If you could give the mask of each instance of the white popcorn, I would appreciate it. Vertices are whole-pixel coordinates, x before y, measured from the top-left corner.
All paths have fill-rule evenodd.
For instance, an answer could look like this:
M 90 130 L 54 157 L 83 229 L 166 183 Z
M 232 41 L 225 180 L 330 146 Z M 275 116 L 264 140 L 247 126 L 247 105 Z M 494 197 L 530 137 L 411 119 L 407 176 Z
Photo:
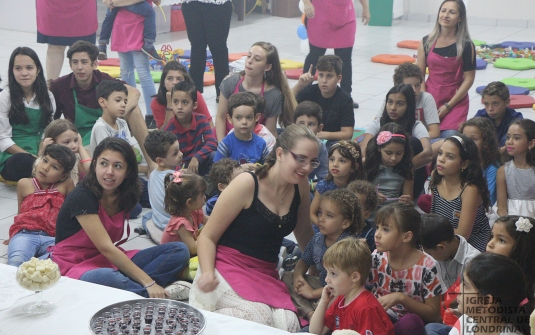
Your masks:
M 16 276 L 17 282 L 23 287 L 30 290 L 37 291 L 44 290 L 54 285 L 60 278 L 59 268 L 58 265 L 49 259 L 45 260 L 39 260 L 36 258 L 32 258 L 31 260 L 24 263 L 19 266 Z

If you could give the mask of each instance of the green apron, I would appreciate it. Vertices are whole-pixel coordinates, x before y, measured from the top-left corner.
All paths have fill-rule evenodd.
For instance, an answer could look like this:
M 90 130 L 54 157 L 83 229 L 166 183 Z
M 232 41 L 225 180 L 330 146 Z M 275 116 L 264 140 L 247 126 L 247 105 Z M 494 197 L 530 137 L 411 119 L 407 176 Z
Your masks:
M 16 145 L 31 154 L 37 155 L 40 143 L 45 126 L 45 121 L 42 114 L 41 109 L 34 109 L 26 107 L 25 110 L 28 116 L 29 124 L 16 124 L 12 125 L 12 139 Z M 0 171 L 4 170 L 5 161 L 12 155 L 7 152 L 0 152 Z
M 98 118 L 102 116 L 102 111 L 100 108 L 96 109 L 87 107 L 82 105 L 78 103 L 77 95 L 75 89 L 73 89 L 73 93 L 75 102 L 75 121 L 74 123 L 78 130 L 78 131 L 82 138 L 84 148 L 90 144 L 91 134 L 92 129 L 94 125 Z

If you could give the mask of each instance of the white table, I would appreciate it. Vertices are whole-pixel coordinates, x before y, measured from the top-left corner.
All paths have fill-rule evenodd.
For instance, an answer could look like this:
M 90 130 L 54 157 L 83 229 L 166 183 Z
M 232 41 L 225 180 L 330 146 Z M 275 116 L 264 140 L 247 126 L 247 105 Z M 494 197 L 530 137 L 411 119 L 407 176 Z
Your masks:
M 59 335 L 63 334 L 76 335 L 89 335 L 89 320 L 97 311 L 111 304 L 127 300 L 137 299 L 141 297 L 130 292 L 76 280 L 64 277 L 52 288 L 44 292 L 44 299 L 55 302 L 55 309 L 49 314 L 34 316 L 25 314 L 22 310 L 22 306 L 27 303 L 36 300 L 37 296 L 28 291 L 21 291 L 15 279 L 16 268 L 5 264 L 0 264 L 0 304 L 6 305 L 4 299 L 7 295 L 20 296 L 32 294 L 17 301 L 11 308 L 0 310 L 0 335 Z M 289 334 L 288 332 L 251 322 L 206 311 L 202 311 L 206 318 L 206 327 L 201 335 L 231 335 L 278 335 Z

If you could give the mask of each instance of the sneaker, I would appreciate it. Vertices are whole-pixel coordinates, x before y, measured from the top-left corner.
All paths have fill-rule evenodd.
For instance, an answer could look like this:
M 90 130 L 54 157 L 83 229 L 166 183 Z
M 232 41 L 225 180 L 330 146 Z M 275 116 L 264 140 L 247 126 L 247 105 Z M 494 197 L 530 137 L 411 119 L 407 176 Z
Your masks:
M 298 246 L 296 245 L 291 253 L 287 255 L 286 256 L 283 262 L 282 267 L 285 271 L 293 271 L 298 261 L 301 257 L 301 252 Z
M 98 60 L 107 60 L 107 45 L 103 44 L 100 44 L 98 45 L 99 53 L 97 57 Z
M 145 122 L 148 130 L 152 130 L 157 129 L 157 126 L 155 122 L 154 117 L 153 115 L 145 115 Z
M 164 288 L 170 294 L 169 299 L 176 300 L 188 300 L 189 298 L 190 291 L 192 287 L 192 284 L 184 281 L 177 281 Z
M 353 107 L 354 109 L 358 109 L 359 108 L 359 104 L 357 102 L 353 102 Z
M 152 46 L 148 47 L 144 45 L 141 50 L 143 52 L 149 56 L 151 58 L 158 61 L 163 61 L 163 60 L 159 55 L 154 47 L 155 46 Z

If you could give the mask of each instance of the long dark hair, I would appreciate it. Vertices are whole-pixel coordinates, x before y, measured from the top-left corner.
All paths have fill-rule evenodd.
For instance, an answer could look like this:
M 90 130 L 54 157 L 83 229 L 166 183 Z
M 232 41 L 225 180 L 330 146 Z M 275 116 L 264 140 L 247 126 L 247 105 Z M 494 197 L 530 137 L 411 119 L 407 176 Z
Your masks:
M 407 134 L 412 135 L 413 130 L 416 120 L 415 116 L 416 106 L 415 95 L 414 90 L 411 85 L 405 84 L 400 84 L 392 87 L 386 95 L 384 109 L 382 115 L 380 119 L 380 125 L 383 126 L 388 123 L 393 122 L 397 123 L 402 126 Z M 405 98 L 407 106 L 405 113 L 400 119 L 394 121 L 390 117 L 387 112 L 387 107 L 389 96 L 392 94 L 396 94 L 401 93 Z
M 23 100 L 24 98 L 24 93 L 21 87 L 15 78 L 13 71 L 16 56 L 21 55 L 30 57 L 34 62 L 38 72 L 35 80 L 32 86 L 32 89 L 36 96 L 36 99 L 42 111 L 42 120 L 41 120 L 43 128 L 50 123 L 53 112 L 53 107 L 49 95 L 41 63 L 38 56 L 33 49 L 26 47 L 17 47 L 12 53 L 9 61 L 8 80 L 8 85 L 10 93 L 10 98 L 11 106 L 8 115 L 10 124 L 28 124 L 29 122 L 28 116 L 26 112 Z
M 534 297 L 533 292 L 535 281 L 535 259 L 531 256 L 535 254 L 535 228 L 533 228 L 528 232 L 517 230 L 516 223 L 520 218 L 520 216 L 512 215 L 511 215 L 498 218 L 495 223 L 503 223 L 507 232 L 515 241 L 511 254 L 509 257 L 519 264 L 524 273 L 527 284 L 528 293 L 527 298 L 532 302 L 534 302 Z M 535 227 L 535 219 L 528 217 L 523 217 L 526 219 Z
M 138 202 L 141 192 L 141 185 L 139 181 L 137 160 L 133 149 L 125 140 L 113 137 L 105 138 L 95 149 L 89 172 L 83 180 L 83 184 L 93 192 L 99 200 L 102 198 L 102 194 L 103 188 L 99 183 L 96 176 L 96 168 L 97 160 L 102 153 L 106 150 L 114 151 L 120 153 L 126 161 L 127 167 L 126 177 L 117 189 L 119 192 L 119 210 L 127 212 L 132 210 Z
M 165 86 L 165 79 L 169 71 L 175 70 L 180 72 L 184 77 L 184 81 L 189 82 L 192 86 L 194 83 L 187 71 L 186 67 L 181 64 L 177 61 L 169 61 L 163 68 L 159 86 L 157 94 L 155 96 L 159 104 L 167 106 L 166 93 L 168 92 Z
M 459 131 L 462 134 L 465 127 L 470 126 L 478 128 L 482 138 L 482 145 L 480 158 L 481 160 L 481 167 L 484 169 L 491 165 L 498 165 L 500 160 L 499 146 L 496 133 L 496 129 L 493 123 L 490 119 L 481 117 L 475 117 L 468 120 L 461 124 Z
M 404 154 L 402 160 L 394 167 L 394 171 L 407 180 L 413 180 L 414 170 L 412 159 L 413 156 L 408 135 L 400 125 L 396 123 L 391 122 L 381 127 L 380 131 L 388 131 L 393 134 L 399 134 L 405 137 L 394 136 L 387 142 L 381 145 L 377 144 L 377 135 L 368 142 L 366 150 L 366 159 L 364 165 L 364 170 L 366 171 L 368 180 L 373 181 L 377 176 L 380 170 L 380 166 L 382 163 L 382 156 L 380 150 L 384 147 L 391 143 L 398 143 L 404 146 Z
M 444 141 L 450 141 L 458 148 L 462 162 L 468 161 L 468 165 L 465 169 L 461 170 L 460 176 L 461 186 L 463 188 L 468 185 L 473 185 L 478 188 L 478 192 L 482 199 L 484 208 L 488 210 L 490 206 L 489 192 L 486 179 L 485 178 L 482 171 L 477 147 L 472 139 L 464 135 L 460 134 L 455 137 L 460 137 L 462 141 L 460 141 L 454 137 L 449 137 Z M 439 185 L 443 177 L 437 172 L 436 164 L 432 172 L 431 180 L 429 186 L 433 190 Z
M 529 299 L 532 299 L 526 291 L 526 282 L 521 268 L 514 260 L 502 255 L 490 253 L 481 253 L 473 258 L 469 261 L 463 274 L 462 280 L 468 279 L 478 291 L 480 298 L 490 294 L 493 301 L 499 304 L 497 311 L 507 323 L 519 328 L 523 334 L 530 334 L 529 317 L 533 310 L 533 305 Z M 525 298 L 528 298 L 528 303 L 521 305 Z

